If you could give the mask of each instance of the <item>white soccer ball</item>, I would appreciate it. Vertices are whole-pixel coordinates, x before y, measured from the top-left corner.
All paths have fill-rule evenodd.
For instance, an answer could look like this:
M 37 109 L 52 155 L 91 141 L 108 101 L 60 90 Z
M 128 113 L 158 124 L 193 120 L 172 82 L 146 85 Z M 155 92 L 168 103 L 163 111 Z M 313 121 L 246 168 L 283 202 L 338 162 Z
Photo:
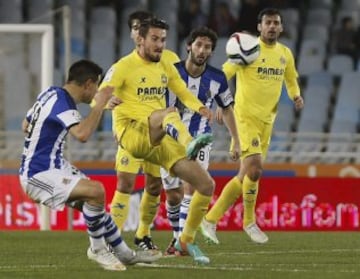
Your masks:
M 229 60 L 233 63 L 245 65 L 251 64 L 253 62 L 257 59 L 260 53 L 260 47 L 258 38 L 252 35 L 245 33 L 241 32 L 237 32 L 232 34 L 228 40 L 226 46 L 226 53 Z

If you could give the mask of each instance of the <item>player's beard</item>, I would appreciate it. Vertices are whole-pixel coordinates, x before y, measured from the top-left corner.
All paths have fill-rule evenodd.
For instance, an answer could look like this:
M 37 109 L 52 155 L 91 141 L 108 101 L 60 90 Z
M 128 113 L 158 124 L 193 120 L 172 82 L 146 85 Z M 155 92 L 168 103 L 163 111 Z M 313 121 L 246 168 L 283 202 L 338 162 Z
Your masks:
M 161 54 L 163 53 L 154 53 L 153 55 L 149 49 L 145 49 L 145 50 L 144 54 L 146 59 L 152 62 L 159 62 L 161 58 Z
M 199 62 L 199 58 L 198 60 L 195 55 L 191 50 L 190 54 L 191 62 L 197 66 L 200 67 L 204 65 L 207 61 L 209 57 L 202 58 L 204 59 L 200 61 Z
M 275 33 L 268 33 L 266 37 L 265 38 L 267 42 L 267 43 L 271 44 L 274 44 L 277 40 L 279 36 L 279 33 L 278 35 L 275 31 Z

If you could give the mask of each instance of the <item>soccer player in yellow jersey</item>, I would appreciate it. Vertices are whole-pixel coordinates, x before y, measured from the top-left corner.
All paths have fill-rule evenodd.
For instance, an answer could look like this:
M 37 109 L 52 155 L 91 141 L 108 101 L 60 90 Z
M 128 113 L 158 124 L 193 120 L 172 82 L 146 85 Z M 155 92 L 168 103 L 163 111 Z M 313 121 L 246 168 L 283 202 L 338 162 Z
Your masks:
M 141 170 L 144 174 L 146 184 L 140 205 L 139 220 L 139 225 L 135 235 L 135 245 L 144 250 L 158 249 L 151 239 L 150 228 L 156 215 L 160 199 L 160 193 L 162 188 L 162 184 L 160 176 L 160 166 L 134 157 L 125 149 L 119 146 L 117 151 L 115 168 L 117 173 L 117 186 L 111 204 L 111 213 L 113 218 L 119 229 L 122 229 L 128 216 L 130 199 L 131 194 L 134 188 L 135 180 L 137 175 Z M 154 17 L 152 13 L 145 11 L 136 11 L 129 15 L 128 21 L 128 25 L 130 29 L 130 37 L 134 40 L 135 48 L 137 48 L 139 37 L 138 33 L 141 21 Z M 164 49 L 160 59 L 166 61 L 172 64 L 179 61 L 178 56 L 170 50 Z M 112 71 L 117 71 L 115 67 Z
M 240 145 L 233 108 L 233 96 L 229 89 L 227 80 L 225 74 L 220 70 L 207 63 L 212 55 L 216 47 L 218 35 L 211 29 L 205 26 L 201 26 L 196 28 L 192 29 L 186 41 L 187 58 L 180 62 L 174 64 L 183 79 L 193 94 L 205 105 L 211 109 L 216 104 L 223 109 L 223 117 L 225 125 L 234 140 L 233 149 L 230 153 L 233 160 L 237 161 L 239 158 Z M 173 238 L 165 252 L 165 255 L 171 255 L 178 254 L 175 245 L 178 238 L 182 231 L 188 212 L 188 207 L 191 201 L 193 193 L 193 189 L 191 185 L 184 181 L 180 181 L 178 178 L 170 176 L 166 171 L 161 170 L 163 185 L 167 199 L 166 203 L 167 215 L 170 224 L 173 229 Z M 170 105 L 173 104 L 178 108 L 183 121 L 192 136 L 212 131 L 212 128 L 208 120 L 185 108 L 170 92 Z M 212 145 L 208 145 L 200 150 L 197 160 L 204 169 L 208 169 Z M 180 192 L 185 194 L 180 196 Z M 169 200 L 174 203 L 170 204 Z
M 156 18 L 140 21 L 138 47 L 133 52 L 116 62 L 108 71 L 100 87 L 110 85 L 114 87 L 114 95 L 123 102 L 113 109 L 113 119 L 117 141 L 121 147 L 128 151 L 132 156 L 153 164 L 162 166 L 172 174 L 192 184 L 196 190 L 190 205 L 188 217 L 181 237 L 178 243 L 179 249 L 190 254 L 196 262 L 206 264 L 210 261 L 194 243 L 195 235 L 203 217 L 207 210 L 214 188 L 214 182 L 210 175 L 194 160 L 199 150 L 211 142 L 211 134 L 202 134 L 193 139 L 182 122 L 176 108 L 172 107 L 166 108 L 165 94 L 167 87 L 190 109 L 211 120 L 212 115 L 211 110 L 204 106 L 187 88 L 173 64 L 160 58 L 165 46 L 168 27 L 167 23 Z
M 243 228 L 252 240 L 257 243 L 266 243 L 269 239 L 256 224 L 255 207 L 258 191 L 258 186 L 263 167 L 263 162 L 266 156 L 276 115 L 283 82 L 285 82 L 289 97 L 293 100 L 296 109 L 300 109 L 304 106 L 297 80 L 298 75 L 296 70 L 293 56 L 290 49 L 276 41 L 283 30 L 281 14 L 277 9 L 268 8 L 259 12 L 257 29 L 260 33 L 260 56 L 251 64 L 247 66 L 233 64 L 228 61 L 223 66 L 223 70 L 229 80 L 236 74 L 236 88 L 234 109 L 241 146 L 242 153 L 240 167 L 238 174 L 226 184 L 219 198 L 207 214 L 201 224 L 201 230 L 203 234 L 209 241 L 218 244 L 219 242 L 216 236 L 216 224 L 232 204 L 242 195 L 244 207 Z M 217 116 L 221 119 L 221 111 Z

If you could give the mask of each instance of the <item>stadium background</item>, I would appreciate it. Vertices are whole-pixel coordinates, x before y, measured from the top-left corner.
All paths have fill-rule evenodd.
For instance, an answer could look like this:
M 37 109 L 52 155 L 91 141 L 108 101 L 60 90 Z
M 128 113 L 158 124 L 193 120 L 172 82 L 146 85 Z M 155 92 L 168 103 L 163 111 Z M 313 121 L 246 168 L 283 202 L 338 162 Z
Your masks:
M 218 2 L 226 2 L 233 16 L 238 18 L 249 2 L 278 6 L 283 12 L 285 33 L 280 40 L 292 49 L 296 58 L 306 108 L 300 114 L 294 111 L 284 89 L 279 106 L 279 112 L 265 169 L 257 209 L 260 226 L 267 230 L 359 230 L 359 220 L 358 209 L 360 202 L 358 179 L 360 175 L 360 138 L 358 134 L 360 118 L 360 101 L 358 89 L 360 85 L 360 72 L 350 57 L 335 53 L 335 34 L 344 16 L 351 16 L 357 26 L 360 22 L 360 1 L 344 0 L 272 1 L 200 0 L 201 12 L 210 19 L 214 17 Z M 0 0 L 0 23 L 50 23 L 55 27 L 55 58 L 54 83 L 60 86 L 63 82 L 64 70 L 64 43 L 62 15 L 63 4 L 71 7 L 71 59 L 89 58 L 107 68 L 119 57 L 129 52 L 133 48 L 126 21 L 128 14 L 137 9 L 150 10 L 168 21 L 171 27 L 168 39 L 168 47 L 176 51 L 181 58 L 185 58 L 184 39 L 181 35 L 181 16 L 189 7 L 190 1 L 170 0 L 166 1 L 154 0 L 95 1 L 75 0 L 71 1 L 41 0 Z M 39 38 L 35 36 L 0 34 L 0 129 L 0 229 L 37 229 L 39 221 L 38 208 L 23 195 L 17 179 L 16 173 L 22 148 L 22 135 L 19 129 L 21 120 L 34 97 L 40 89 L 40 55 Z M 109 198 L 112 194 L 115 185 L 113 167 L 113 162 L 116 146 L 112 140 L 110 114 L 105 114 L 100 128 L 91 140 L 83 146 L 71 140 L 68 149 L 72 161 L 91 176 L 106 182 Z M 217 192 L 236 171 L 238 165 L 230 163 L 227 154 L 229 139 L 223 127 L 214 125 L 215 144 L 210 170 L 217 182 Z M 221 220 L 220 229 L 241 229 L 240 220 L 241 205 L 239 200 L 236 206 Z M 219 68 L 226 58 L 224 51 L 227 36 L 221 36 L 210 63 Z M 54 213 L 53 229 L 66 229 L 66 213 Z M 161 229 L 166 227 L 162 208 L 154 226 Z M 82 217 L 74 216 L 74 229 L 83 229 Z M 135 214 L 127 225 L 129 229 L 133 229 L 136 219 Z M 88 107 L 80 106 L 82 113 L 88 113 Z M 134 207 L 140 195 L 134 193 Z M 136 187 L 141 188 L 142 182 L 140 177 Z

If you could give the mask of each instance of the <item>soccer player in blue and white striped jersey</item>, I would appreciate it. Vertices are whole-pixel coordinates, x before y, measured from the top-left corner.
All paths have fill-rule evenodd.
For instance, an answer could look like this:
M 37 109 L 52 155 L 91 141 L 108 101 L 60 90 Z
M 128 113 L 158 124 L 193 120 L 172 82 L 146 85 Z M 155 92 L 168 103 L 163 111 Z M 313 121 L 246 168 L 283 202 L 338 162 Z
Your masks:
M 231 153 L 232 157 L 237 160 L 239 156 L 240 144 L 238 137 L 232 106 L 233 104 L 233 97 L 229 89 L 225 74 L 220 70 L 208 64 L 207 62 L 216 47 L 217 37 L 216 33 L 212 30 L 206 27 L 200 27 L 193 30 L 190 34 L 186 46 L 188 53 L 186 60 L 176 63 L 175 66 L 183 79 L 186 83 L 189 90 L 207 107 L 211 109 L 215 103 L 224 110 L 224 121 L 235 143 Z M 182 196 L 182 189 L 179 179 L 170 176 L 166 171 L 162 169 L 162 178 L 167 197 L 166 205 L 168 218 L 173 229 L 174 237 L 165 254 L 170 255 L 176 253 L 174 246 L 184 226 L 193 192 L 191 185 L 183 181 L 184 191 L 184 196 Z M 199 114 L 187 108 L 170 92 L 169 97 L 169 105 L 178 107 L 183 123 L 187 126 L 190 133 L 193 137 L 203 133 L 211 133 L 211 126 L 208 119 L 204 118 Z M 210 156 L 211 144 L 201 149 L 196 159 L 204 169 L 208 168 Z
M 52 86 L 39 94 L 34 105 L 28 112 L 23 122 L 22 128 L 25 133 L 25 140 L 20 169 L 19 173 L 21 185 L 30 198 L 36 202 L 57 210 L 62 210 L 66 206 L 71 206 L 83 212 L 84 217 L 90 241 L 90 246 L 87 252 L 88 258 L 96 262 L 106 270 L 126 270 L 125 264 L 131 264 L 142 261 L 150 262 L 154 259 L 154 255 L 147 255 L 145 250 L 139 254 L 130 249 L 122 239 L 118 230 L 110 215 L 105 210 L 105 195 L 103 185 L 99 182 L 88 179 L 84 174 L 73 166 L 63 156 L 66 135 L 69 133 L 81 142 L 86 142 L 97 127 L 102 115 L 104 108 L 112 96 L 113 87 L 105 87 L 97 93 L 102 71 L 98 65 L 88 60 L 80 60 L 72 65 L 69 70 L 68 80 L 63 87 Z M 90 103 L 94 97 L 96 104 L 91 110 L 87 117 L 82 118 L 77 108 L 78 103 Z M 114 254 L 108 250 L 107 245 L 112 245 Z

